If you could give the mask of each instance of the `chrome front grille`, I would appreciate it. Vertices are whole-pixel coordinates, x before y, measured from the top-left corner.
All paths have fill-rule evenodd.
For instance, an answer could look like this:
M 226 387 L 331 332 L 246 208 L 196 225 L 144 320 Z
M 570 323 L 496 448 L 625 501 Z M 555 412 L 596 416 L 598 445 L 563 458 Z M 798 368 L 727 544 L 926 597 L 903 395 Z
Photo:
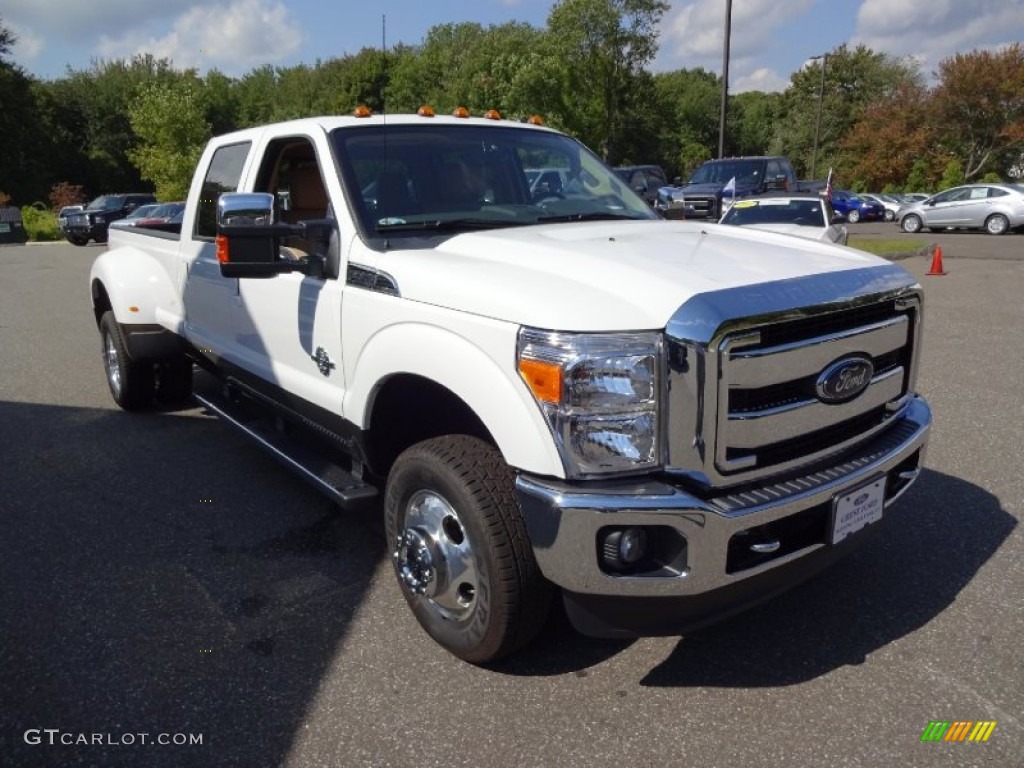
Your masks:
M 713 196 L 698 195 L 694 196 L 685 195 L 684 199 L 691 218 L 706 218 L 717 219 L 717 198 Z
M 841 447 L 852 439 L 866 437 L 883 424 L 908 393 L 907 374 L 912 357 L 911 335 L 912 313 L 897 311 L 890 301 L 885 309 L 886 319 L 859 325 L 863 313 L 847 313 L 846 322 L 837 326 L 837 318 L 830 318 L 820 326 L 831 329 L 824 332 L 799 320 L 788 329 L 786 323 L 778 324 L 767 334 L 755 330 L 725 337 L 719 346 L 720 373 L 718 399 L 720 404 L 715 459 L 717 467 L 724 473 L 774 466 Z M 874 373 L 866 389 L 850 401 L 838 404 L 823 403 L 816 391 L 816 381 L 823 370 L 838 359 L 855 355 L 871 358 Z
M 894 425 L 914 390 L 920 332 L 921 292 L 909 274 L 893 265 L 728 290 L 699 297 L 680 308 L 668 326 L 668 403 L 665 433 L 667 471 L 711 488 L 733 487 L 785 476 L 820 463 L 869 440 Z M 830 402 L 821 393 L 818 382 L 834 362 L 848 358 L 869 359 L 873 370 L 863 391 L 843 402 Z M 738 310 L 746 315 L 729 317 Z

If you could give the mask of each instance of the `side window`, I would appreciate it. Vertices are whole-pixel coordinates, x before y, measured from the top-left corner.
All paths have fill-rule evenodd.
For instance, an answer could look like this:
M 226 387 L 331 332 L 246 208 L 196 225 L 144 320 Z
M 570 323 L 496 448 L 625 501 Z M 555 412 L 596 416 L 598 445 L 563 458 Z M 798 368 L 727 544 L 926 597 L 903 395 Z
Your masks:
M 196 237 L 213 238 L 216 234 L 216 210 L 220 194 L 237 190 L 243 168 L 251 146 L 251 142 L 228 145 L 216 149 L 203 182 L 196 223 Z
M 1010 193 L 1006 191 L 998 188 L 990 187 L 987 192 L 987 197 L 992 198 L 1005 196 Z
M 983 199 L 990 195 L 988 193 L 988 188 L 981 187 L 983 188 L 972 188 L 970 191 L 970 199 Z

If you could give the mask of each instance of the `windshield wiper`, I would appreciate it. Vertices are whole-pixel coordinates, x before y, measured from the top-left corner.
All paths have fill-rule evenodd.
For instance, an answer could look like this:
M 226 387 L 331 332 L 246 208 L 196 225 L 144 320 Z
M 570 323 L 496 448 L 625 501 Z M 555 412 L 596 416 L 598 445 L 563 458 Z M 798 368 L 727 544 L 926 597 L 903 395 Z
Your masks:
M 536 219 L 537 223 L 581 221 L 642 220 L 642 218 L 633 215 L 607 212 L 590 212 L 588 213 L 576 213 L 546 216 L 541 216 Z
M 433 220 L 410 222 L 403 221 L 394 223 L 377 225 L 376 230 L 380 232 L 414 231 L 419 230 L 447 231 L 458 230 L 491 229 L 508 227 L 523 226 L 532 222 L 504 219 L 468 218 Z

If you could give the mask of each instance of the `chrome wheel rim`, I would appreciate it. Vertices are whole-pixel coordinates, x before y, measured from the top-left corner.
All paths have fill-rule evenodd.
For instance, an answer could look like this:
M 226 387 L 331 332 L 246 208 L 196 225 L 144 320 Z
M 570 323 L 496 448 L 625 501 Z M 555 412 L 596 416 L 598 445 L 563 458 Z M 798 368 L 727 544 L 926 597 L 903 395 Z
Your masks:
M 121 375 L 119 363 L 118 353 L 111 334 L 107 333 L 104 336 L 104 344 L 103 355 L 109 384 L 116 397 L 121 395 Z
M 455 620 L 465 620 L 475 608 L 479 587 L 479 576 L 468 534 L 452 505 L 438 493 L 423 489 L 413 494 L 406 506 L 404 518 L 405 528 L 397 537 L 392 555 L 401 585 L 412 594 L 423 598 L 430 607 L 444 618 Z
M 919 230 L 921 225 L 919 219 L 916 217 L 911 216 L 906 218 L 903 223 L 903 227 L 905 231 L 913 233 Z
M 997 216 L 989 220 L 987 228 L 990 233 L 995 234 L 1001 234 L 1006 228 L 1005 220 Z

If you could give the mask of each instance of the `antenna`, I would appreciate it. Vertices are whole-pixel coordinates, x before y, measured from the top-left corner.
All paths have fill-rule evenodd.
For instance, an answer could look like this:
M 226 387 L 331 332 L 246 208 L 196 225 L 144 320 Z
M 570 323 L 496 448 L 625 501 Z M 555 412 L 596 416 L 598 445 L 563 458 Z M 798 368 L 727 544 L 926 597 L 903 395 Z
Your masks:
M 381 100 L 381 108 L 382 118 L 386 113 L 386 93 L 388 86 L 387 57 L 386 34 L 386 14 L 382 14 L 382 48 L 381 52 L 382 56 L 381 61 L 382 67 L 381 90 L 380 96 Z

